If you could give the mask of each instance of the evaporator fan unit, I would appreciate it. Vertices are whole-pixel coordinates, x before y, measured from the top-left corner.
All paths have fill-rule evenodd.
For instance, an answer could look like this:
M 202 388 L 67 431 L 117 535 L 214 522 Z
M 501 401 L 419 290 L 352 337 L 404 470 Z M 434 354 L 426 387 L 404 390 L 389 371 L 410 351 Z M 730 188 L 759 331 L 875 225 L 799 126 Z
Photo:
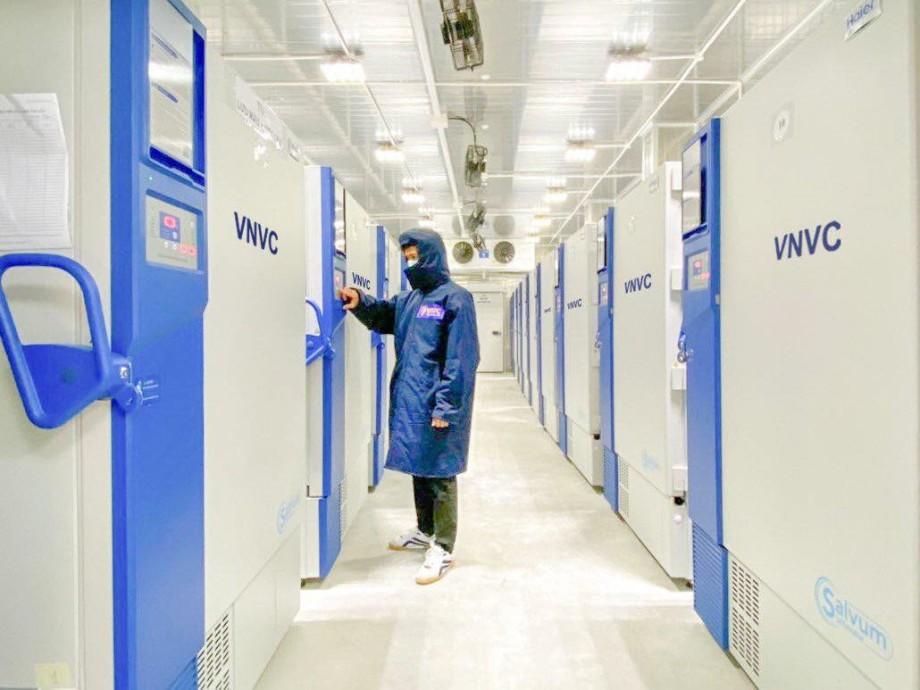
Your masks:
M 476 233 L 481 226 L 485 224 L 486 208 L 482 202 L 476 202 L 474 210 L 471 213 L 466 219 L 465 223 L 467 232 L 472 235 Z
M 455 261 L 460 264 L 467 264 L 472 260 L 475 254 L 474 247 L 469 242 L 461 241 L 455 244 L 452 251 L 452 254 Z
M 508 264 L 515 258 L 515 249 L 513 244 L 507 241 L 500 241 L 493 247 L 493 254 L 496 261 L 502 264 Z
M 442 31 L 443 42 L 450 47 L 454 64 L 456 70 L 474 69 L 484 64 L 484 49 L 479 17 L 474 0 L 439 0 L 443 14 Z
M 486 171 L 486 159 L 489 151 L 484 147 L 475 143 L 468 146 L 466 154 L 465 169 L 465 182 L 468 187 L 475 188 L 483 187 L 483 176 Z

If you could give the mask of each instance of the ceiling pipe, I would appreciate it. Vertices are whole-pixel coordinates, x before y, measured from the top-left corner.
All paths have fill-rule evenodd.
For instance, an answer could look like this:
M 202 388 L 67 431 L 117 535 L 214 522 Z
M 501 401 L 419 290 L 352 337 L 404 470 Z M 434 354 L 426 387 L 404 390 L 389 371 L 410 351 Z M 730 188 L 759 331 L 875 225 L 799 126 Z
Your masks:
M 441 107 L 434 72 L 420 0 L 408 0 L 408 8 L 410 20 L 415 37 L 430 104 L 430 110 L 433 120 L 442 121 L 446 116 Z M 438 139 L 458 221 L 462 229 L 465 225 L 462 215 L 462 201 L 459 193 L 445 128 L 437 127 Z
M 736 4 L 703 45 L 684 70 L 679 79 L 664 96 L 661 101 L 644 123 L 640 126 L 629 140 L 626 148 L 618 155 L 607 169 L 605 175 L 611 173 L 634 144 L 654 121 L 670 100 L 687 80 L 694 69 L 704 58 L 707 52 L 745 6 L 748 0 L 739 0 Z M 598 180 L 575 207 L 569 216 L 561 225 L 554 236 L 552 242 L 557 240 L 565 228 L 600 185 L 602 180 Z
M 594 87 L 605 86 L 616 87 L 660 85 L 666 86 L 678 83 L 675 79 L 651 80 L 610 81 L 602 80 L 543 80 L 521 81 L 480 81 L 460 80 L 433 82 L 434 87 L 445 88 L 528 88 L 544 86 L 575 86 Z M 283 80 L 277 81 L 264 80 L 251 82 L 251 86 L 266 87 L 287 87 L 300 86 L 340 88 L 358 86 L 354 83 L 303 80 L 299 81 Z M 427 85 L 428 81 L 410 80 L 379 80 L 364 82 L 365 86 L 416 86 Z M 737 83 L 732 80 L 695 80 L 689 79 L 679 83 L 690 85 L 713 86 L 729 86 Z M 250 60 L 259 61 L 271 61 L 275 57 L 257 58 L 240 58 L 236 61 Z M 296 59 L 307 60 L 311 58 L 304 56 Z

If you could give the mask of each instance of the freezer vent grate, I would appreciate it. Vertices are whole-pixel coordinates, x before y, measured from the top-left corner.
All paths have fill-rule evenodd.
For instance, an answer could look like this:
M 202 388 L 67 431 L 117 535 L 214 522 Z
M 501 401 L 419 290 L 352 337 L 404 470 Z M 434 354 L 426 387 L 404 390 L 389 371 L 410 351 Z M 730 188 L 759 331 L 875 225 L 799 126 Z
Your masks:
M 344 537 L 348 524 L 347 513 L 348 503 L 347 486 L 348 488 L 347 474 L 346 477 L 341 483 L 339 492 L 340 502 L 339 510 L 340 526 L 340 533 L 344 539 Z
M 731 557 L 729 566 L 730 606 L 730 650 L 751 676 L 755 678 L 759 677 L 760 663 L 760 641 L 759 637 L 760 621 L 760 595 L 761 585 L 758 579 L 738 561 Z
M 198 655 L 198 690 L 232 690 L 232 621 L 228 612 L 208 632 L 204 646 Z
M 630 516 L 629 488 L 629 466 L 621 457 L 617 456 L 618 470 L 618 502 L 620 514 L 627 518 Z

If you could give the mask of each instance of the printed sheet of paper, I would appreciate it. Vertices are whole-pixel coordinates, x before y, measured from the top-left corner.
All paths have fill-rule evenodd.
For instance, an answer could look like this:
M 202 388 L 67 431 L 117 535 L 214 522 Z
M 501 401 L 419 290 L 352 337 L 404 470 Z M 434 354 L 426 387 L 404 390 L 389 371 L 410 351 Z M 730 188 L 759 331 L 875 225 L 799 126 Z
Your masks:
M 70 248 L 72 243 L 68 219 L 69 188 L 68 153 L 56 94 L 0 94 L 0 250 L 40 250 Z

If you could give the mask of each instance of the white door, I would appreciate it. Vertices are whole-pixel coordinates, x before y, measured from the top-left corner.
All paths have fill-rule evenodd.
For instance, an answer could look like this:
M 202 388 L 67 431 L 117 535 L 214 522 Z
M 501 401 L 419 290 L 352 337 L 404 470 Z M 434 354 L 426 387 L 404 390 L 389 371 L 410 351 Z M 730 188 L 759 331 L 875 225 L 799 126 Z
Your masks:
M 504 372 L 504 298 L 501 292 L 473 292 L 476 310 L 481 361 L 478 371 L 483 372 Z

